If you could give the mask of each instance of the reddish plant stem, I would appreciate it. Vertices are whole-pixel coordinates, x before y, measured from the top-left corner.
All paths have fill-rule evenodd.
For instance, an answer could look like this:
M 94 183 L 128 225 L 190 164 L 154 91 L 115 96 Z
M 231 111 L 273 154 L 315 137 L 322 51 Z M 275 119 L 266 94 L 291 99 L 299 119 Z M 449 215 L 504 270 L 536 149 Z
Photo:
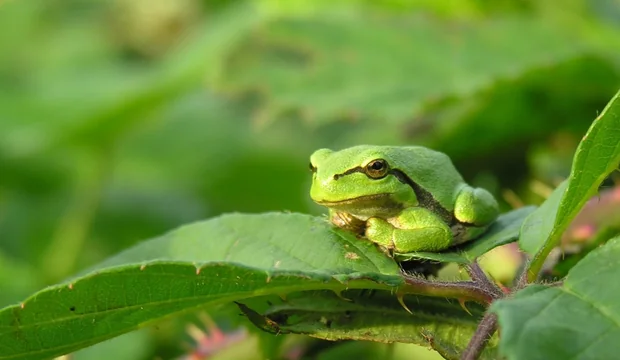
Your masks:
M 461 301 L 475 301 L 487 306 L 497 299 L 503 298 L 507 295 L 492 281 L 487 276 L 476 261 L 465 268 L 472 280 L 468 281 L 446 282 L 432 281 L 424 278 L 404 275 L 407 286 L 403 289 L 405 293 L 413 293 L 431 296 L 440 296 L 459 299 Z M 487 312 L 481 320 L 475 333 L 461 357 L 462 360 L 474 360 L 478 358 L 497 329 L 497 315 Z M 523 278 L 527 279 L 527 276 L 522 276 L 518 281 L 518 285 L 525 285 L 528 283 L 523 284 Z
M 462 301 L 474 301 L 486 305 L 490 304 L 495 298 L 495 294 L 484 287 L 473 281 L 442 282 L 429 280 L 419 277 L 404 275 L 406 285 L 399 292 L 421 295 L 443 297 L 458 299 Z
M 487 312 L 481 320 L 475 333 L 461 357 L 461 360 L 474 360 L 478 359 L 480 355 L 497 329 L 497 318 L 496 314 Z
M 472 280 L 480 286 L 484 288 L 487 292 L 493 294 L 493 298 L 496 299 L 500 298 L 504 296 L 504 292 L 493 282 L 489 279 L 479 265 L 477 261 L 476 261 L 466 267 L 466 270 L 470 276 Z

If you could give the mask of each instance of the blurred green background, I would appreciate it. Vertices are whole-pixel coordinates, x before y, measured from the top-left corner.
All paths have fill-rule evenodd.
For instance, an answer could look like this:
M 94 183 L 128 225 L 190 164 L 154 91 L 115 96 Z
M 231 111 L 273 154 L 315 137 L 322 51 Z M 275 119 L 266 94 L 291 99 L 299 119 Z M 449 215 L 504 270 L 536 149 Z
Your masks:
M 448 153 L 469 182 L 493 190 L 506 210 L 527 203 L 539 203 L 569 171 L 572 154 L 584 132 L 620 86 L 620 0 L 498 0 L 494 1 L 372 0 L 259 0 L 251 2 L 215 0 L 0 0 L 0 306 L 5 306 L 125 248 L 180 225 L 230 212 L 292 211 L 319 214 L 324 212 L 308 198 L 308 155 L 319 147 L 340 148 L 356 144 L 422 144 Z M 188 351 L 181 345 L 187 340 L 180 321 L 123 338 L 137 353 L 121 351 L 116 360 L 178 356 Z M 96 358 L 97 350 L 82 358 Z

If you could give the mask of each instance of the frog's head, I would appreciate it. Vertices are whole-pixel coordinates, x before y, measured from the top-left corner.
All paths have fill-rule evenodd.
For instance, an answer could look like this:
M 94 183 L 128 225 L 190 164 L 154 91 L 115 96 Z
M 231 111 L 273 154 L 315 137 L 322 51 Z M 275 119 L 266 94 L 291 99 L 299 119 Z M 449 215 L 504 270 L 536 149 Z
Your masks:
M 313 180 L 310 194 L 314 201 L 329 208 L 361 216 L 375 216 L 388 215 L 398 212 L 404 208 L 418 204 L 415 194 L 407 183 L 402 173 L 390 166 L 398 155 L 392 152 L 389 147 L 361 145 L 338 151 L 323 149 L 315 151 L 310 158 L 310 167 L 313 173 Z

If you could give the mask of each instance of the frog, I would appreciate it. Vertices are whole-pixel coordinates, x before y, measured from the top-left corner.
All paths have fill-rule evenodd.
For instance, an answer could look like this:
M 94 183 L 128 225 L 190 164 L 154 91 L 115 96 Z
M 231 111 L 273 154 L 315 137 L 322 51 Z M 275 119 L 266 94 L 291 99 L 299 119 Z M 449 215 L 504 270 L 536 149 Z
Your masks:
M 447 154 L 422 146 L 358 145 L 336 151 L 324 148 L 314 151 L 310 157 L 310 169 L 312 173 L 310 196 L 313 201 L 329 210 L 329 220 L 336 226 L 350 231 L 376 244 L 391 254 L 404 254 L 418 252 L 440 252 L 475 239 L 483 235 L 499 216 L 499 206 L 494 196 L 487 190 L 468 185 Z

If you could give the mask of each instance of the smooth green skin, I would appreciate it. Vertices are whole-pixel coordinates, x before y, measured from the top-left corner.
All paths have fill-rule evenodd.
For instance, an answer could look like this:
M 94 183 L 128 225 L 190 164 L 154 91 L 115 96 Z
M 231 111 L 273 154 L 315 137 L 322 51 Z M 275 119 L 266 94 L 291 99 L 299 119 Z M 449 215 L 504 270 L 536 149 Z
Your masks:
M 447 155 L 424 147 L 414 146 L 401 147 L 361 145 L 337 151 L 322 148 L 311 155 L 310 162 L 313 178 L 310 194 L 314 201 L 329 208 L 331 221 L 338 226 L 355 231 L 392 252 L 405 253 L 420 251 L 437 252 L 480 236 L 499 215 L 498 203 L 488 191 L 467 185 Z M 386 160 L 389 169 L 384 177 L 377 179 L 370 177 L 365 167 L 376 158 Z

